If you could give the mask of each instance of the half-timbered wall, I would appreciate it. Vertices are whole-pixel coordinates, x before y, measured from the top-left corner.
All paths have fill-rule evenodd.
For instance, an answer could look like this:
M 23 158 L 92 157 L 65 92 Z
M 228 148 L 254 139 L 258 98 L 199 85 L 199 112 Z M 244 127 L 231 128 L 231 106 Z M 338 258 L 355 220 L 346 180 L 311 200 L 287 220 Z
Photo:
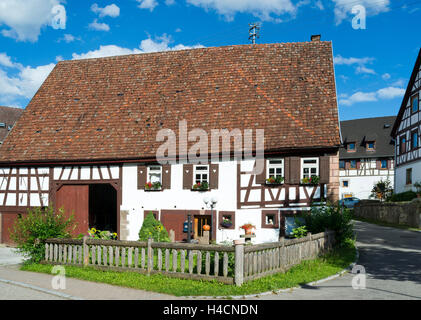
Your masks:
M 345 168 L 340 170 L 340 194 L 341 198 L 351 195 L 361 199 L 368 199 L 374 184 L 381 180 L 385 180 L 387 179 L 391 182 L 391 186 L 393 187 L 394 181 L 394 159 L 388 159 L 388 167 L 385 169 L 379 169 L 379 159 L 373 158 L 368 158 L 366 159 L 360 159 L 356 169 Z M 344 181 L 348 181 L 348 187 L 344 186 Z

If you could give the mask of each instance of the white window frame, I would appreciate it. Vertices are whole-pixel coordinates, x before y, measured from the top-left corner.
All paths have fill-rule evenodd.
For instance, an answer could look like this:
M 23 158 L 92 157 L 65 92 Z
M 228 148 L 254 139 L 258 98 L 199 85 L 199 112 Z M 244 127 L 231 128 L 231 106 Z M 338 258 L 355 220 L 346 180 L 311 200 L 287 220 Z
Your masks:
M 147 182 L 159 182 L 157 181 L 152 181 L 151 176 L 152 175 L 157 175 L 159 171 L 159 181 L 161 184 L 162 186 L 162 166 L 160 165 L 151 165 L 147 167 Z M 159 168 L 159 170 L 153 169 L 150 168 Z
M 304 170 L 305 168 L 309 168 L 309 174 L 308 178 L 309 178 L 314 175 L 317 176 L 319 176 L 319 158 L 317 157 L 313 157 L 309 158 L 301 158 L 301 173 L 300 171 L 301 177 L 299 178 L 303 179 L 305 177 L 304 174 Z M 305 163 L 306 160 L 316 160 L 316 163 Z M 312 168 L 316 168 L 316 173 L 314 174 L 310 173 Z
M 202 182 L 206 181 L 209 185 L 210 178 L 209 175 L 210 171 L 209 169 L 209 165 L 208 165 L 196 164 L 198 165 L 194 165 L 193 172 L 193 185 L 199 182 L 196 179 L 196 174 L 202 174 L 200 175 L 206 174 L 208 179 L 204 180 L 202 176 L 201 175 L 200 181 L 201 184 Z M 205 172 L 205 170 L 197 170 L 198 167 L 205 167 L 207 168 Z
M 268 178 L 270 177 L 269 170 L 271 169 L 275 169 L 275 173 L 274 177 L 276 178 L 277 174 L 276 173 L 276 169 L 281 169 L 281 176 L 284 177 L 284 159 L 282 158 L 276 158 L 272 159 L 267 159 L 266 166 L 266 178 Z M 271 164 L 270 162 L 273 161 L 279 161 L 283 162 L 279 164 L 280 163 Z

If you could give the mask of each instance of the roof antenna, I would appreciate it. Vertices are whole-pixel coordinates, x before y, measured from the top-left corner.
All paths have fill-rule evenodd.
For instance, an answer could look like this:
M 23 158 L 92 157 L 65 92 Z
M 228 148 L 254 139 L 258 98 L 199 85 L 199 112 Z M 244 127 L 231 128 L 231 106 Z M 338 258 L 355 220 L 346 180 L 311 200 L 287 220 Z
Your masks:
M 250 23 L 249 26 L 249 40 L 251 40 L 252 44 L 255 44 L 256 42 L 256 38 L 260 38 L 259 35 L 260 27 L 260 23 Z

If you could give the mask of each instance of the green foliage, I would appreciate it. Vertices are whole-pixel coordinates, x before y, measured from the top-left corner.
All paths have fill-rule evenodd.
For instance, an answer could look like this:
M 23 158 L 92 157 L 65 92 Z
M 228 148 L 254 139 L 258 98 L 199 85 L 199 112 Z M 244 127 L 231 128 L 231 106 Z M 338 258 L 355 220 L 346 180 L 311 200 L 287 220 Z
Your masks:
M 28 214 L 25 216 L 20 216 L 12 227 L 11 232 L 11 238 L 17 245 L 18 251 L 26 257 L 30 257 L 30 261 L 38 262 L 44 258 L 45 240 L 49 238 L 66 238 L 70 237 L 70 233 L 75 229 L 74 216 L 66 217 L 62 208 L 60 209 L 58 214 L 54 213 L 54 207 L 50 206 L 44 209 L 39 207 L 28 209 Z
M 387 200 L 391 202 L 399 202 L 410 201 L 417 197 L 417 195 L 415 192 L 411 191 L 408 191 L 400 193 L 392 194 Z
M 352 220 L 352 214 L 351 210 L 330 204 L 323 206 L 315 206 L 311 207 L 310 214 L 304 215 L 305 222 L 308 232 L 314 234 L 322 232 L 326 229 L 335 231 L 335 238 L 337 245 L 342 246 L 349 239 L 354 239 L 353 225 Z
M 112 240 L 117 240 L 117 233 L 112 233 L 109 231 L 101 231 L 94 228 L 91 228 L 88 232 L 90 238 L 93 239 Z M 82 237 L 83 239 L 83 236 Z
M 418 181 L 414 183 L 414 187 L 416 188 L 416 193 L 419 194 L 421 193 L 421 181 Z
M 169 236 L 167 231 L 164 227 L 160 221 L 156 220 L 152 212 L 151 211 L 146 217 L 139 232 L 139 241 L 146 241 L 150 238 L 151 238 L 156 242 L 170 242 Z
M 381 180 L 374 184 L 373 188 L 372 189 L 370 197 L 379 199 L 383 201 L 388 198 L 393 194 L 393 188 L 391 187 L 391 183 L 389 179 L 385 179 L 387 180 Z
M 304 184 L 308 184 L 315 185 L 319 184 L 320 178 L 319 176 L 314 176 L 314 175 L 309 178 L 306 177 L 301 180 L 301 183 Z
M 302 238 L 306 236 L 308 231 L 306 226 L 301 226 L 294 228 L 292 231 L 293 236 L 296 238 Z
M 193 189 L 196 190 L 207 190 L 209 189 L 209 185 L 208 182 L 204 181 L 201 183 L 199 182 L 193 185 Z

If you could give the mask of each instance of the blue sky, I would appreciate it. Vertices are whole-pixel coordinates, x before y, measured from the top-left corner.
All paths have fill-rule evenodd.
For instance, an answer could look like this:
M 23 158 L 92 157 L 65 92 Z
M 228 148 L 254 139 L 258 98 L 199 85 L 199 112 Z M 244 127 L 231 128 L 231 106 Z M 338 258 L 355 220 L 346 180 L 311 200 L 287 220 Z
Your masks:
M 200 47 L 248 44 L 248 23 L 260 22 L 261 26 L 259 43 L 294 42 L 309 41 L 312 34 L 322 34 L 322 40 L 332 41 L 335 61 L 335 69 L 340 119 L 345 120 L 368 117 L 396 115 L 421 44 L 421 34 L 419 24 L 421 20 L 421 0 L 258 0 L 127 0 L 121 1 L 85 0 L 0 0 L 0 105 L 25 107 L 56 63 L 60 60 Z M 360 4 L 366 11 L 365 29 L 356 29 L 351 25 L 357 14 L 351 9 Z

